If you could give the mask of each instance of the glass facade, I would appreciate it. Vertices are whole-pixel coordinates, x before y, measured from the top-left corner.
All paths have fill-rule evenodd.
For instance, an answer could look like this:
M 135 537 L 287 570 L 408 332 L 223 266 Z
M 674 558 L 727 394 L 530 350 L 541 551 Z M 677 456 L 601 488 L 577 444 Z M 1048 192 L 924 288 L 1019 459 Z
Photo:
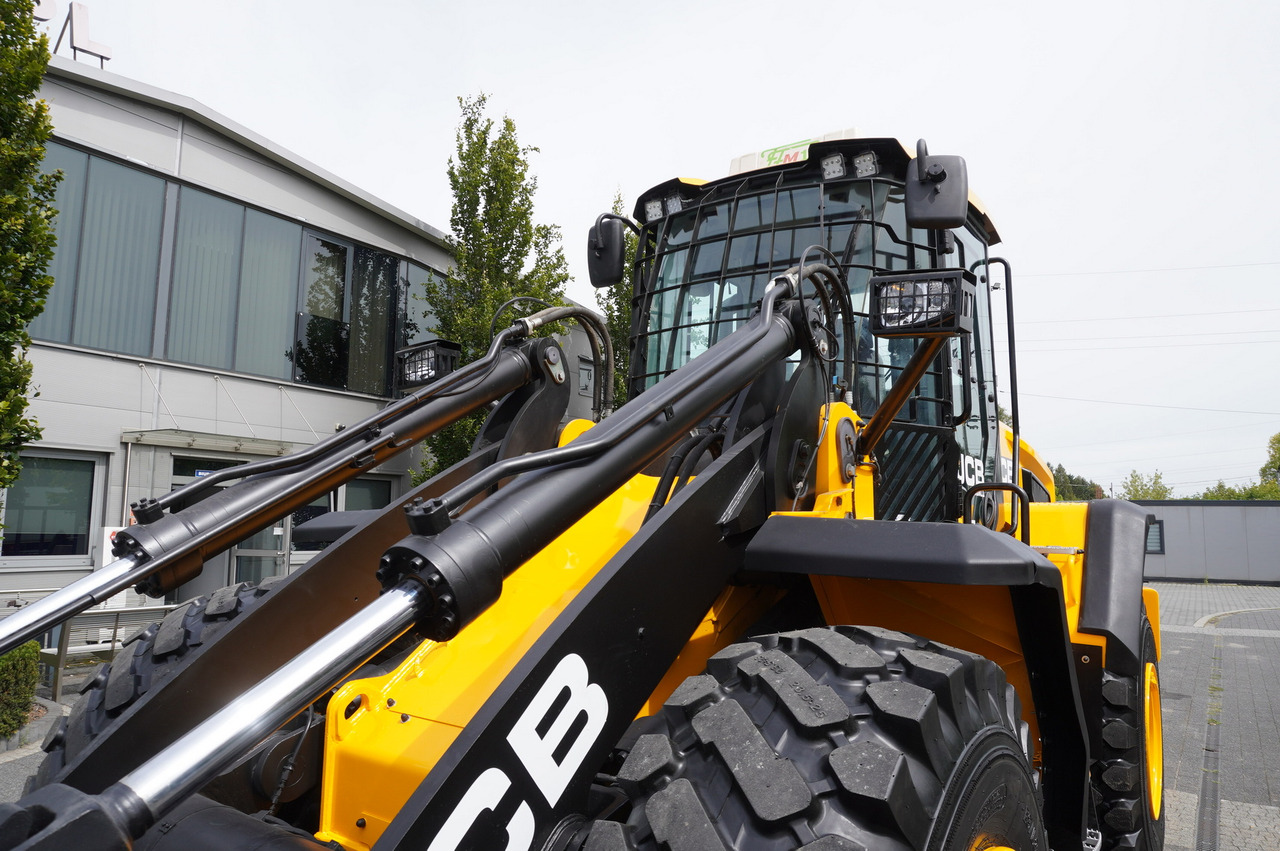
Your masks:
M 55 223 L 59 246 L 50 270 L 57 282 L 42 314 L 30 325 L 33 337 L 135 355 L 151 354 L 151 332 L 155 310 L 165 198 L 165 182 L 158 177 L 54 144 L 47 145 L 46 163 L 65 172 L 54 203 L 61 213 Z
M 421 294 L 432 271 L 390 254 L 324 233 L 204 191 L 56 143 L 47 144 L 46 166 L 64 172 L 56 197 L 58 246 L 50 271 L 55 280 L 44 312 L 29 329 L 36 339 L 377 395 L 391 395 L 392 356 L 396 347 L 432 337 Z

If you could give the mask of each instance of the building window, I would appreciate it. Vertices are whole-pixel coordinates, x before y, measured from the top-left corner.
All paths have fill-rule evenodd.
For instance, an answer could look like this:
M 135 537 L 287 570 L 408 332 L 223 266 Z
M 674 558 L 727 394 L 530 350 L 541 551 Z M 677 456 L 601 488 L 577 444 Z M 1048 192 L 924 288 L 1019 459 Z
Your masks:
M 232 368 L 237 315 L 245 209 L 241 206 L 209 194 L 183 187 L 179 197 L 175 251 L 169 308 L 168 357 L 173 360 L 226 369 Z
M 594 378 L 594 366 L 592 360 L 584 358 L 579 358 L 578 383 L 578 391 L 580 395 L 587 396 L 593 396 Z
M 75 563 L 90 564 L 91 549 L 98 543 L 92 536 L 99 509 L 96 484 L 103 462 L 96 457 L 50 452 L 22 455 L 23 468 L 16 482 L 5 492 L 0 513 L 0 558 L 42 556 L 55 557 Z
M 383 508 L 390 504 L 392 497 L 392 482 L 387 479 L 377 479 L 364 478 L 351 481 L 344 486 L 344 510 L 367 510 Z
M 62 168 L 65 178 L 56 195 L 58 250 L 49 270 L 56 280 L 45 310 L 30 327 L 35 337 L 134 355 L 150 355 L 157 287 L 164 207 L 165 181 L 141 171 L 49 142 L 45 159 L 51 169 Z
M 1164 527 L 1163 520 L 1152 520 L 1147 528 L 1145 553 L 1149 554 L 1164 554 L 1165 550 Z
M 181 187 L 178 210 L 166 353 L 170 360 L 285 379 L 290 378 L 289 341 L 293 331 L 302 227 L 190 187 Z
M 379 395 L 389 394 L 389 365 L 394 350 L 395 313 L 400 287 L 398 279 L 400 260 L 390 255 L 308 232 L 304 241 L 302 297 L 291 354 L 295 381 Z
M 432 270 L 344 239 L 307 230 L 303 226 L 225 198 L 50 141 L 46 150 L 45 168 L 64 172 L 55 198 L 57 247 L 49 270 L 55 281 L 43 312 L 29 328 L 36 339 L 172 361 L 382 396 L 390 395 L 391 371 L 396 345 L 433 338 L 434 321 L 426 317 L 422 295 Z M 152 350 L 157 304 L 167 312 L 158 319 L 165 332 L 160 351 Z M 172 265 L 161 275 L 162 242 L 171 238 Z M 177 201 L 166 217 L 165 195 Z
M 291 378 L 292 365 L 287 355 L 293 333 L 301 252 L 302 226 L 255 210 L 247 210 L 241 271 L 235 365 L 237 371 L 283 379 Z
M 403 303 L 401 309 L 403 316 L 401 346 L 410 346 L 438 339 L 436 332 L 437 322 L 427 299 L 427 283 L 433 279 L 435 272 L 412 262 L 406 264 L 407 268 L 407 275 L 403 285 Z
M 389 391 L 389 363 L 393 357 L 394 343 L 394 310 L 399 288 L 398 277 L 400 263 L 397 258 L 358 245 L 355 249 L 350 296 L 350 331 L 347 387 L 352 390 L 377 395 L 387 395 Z

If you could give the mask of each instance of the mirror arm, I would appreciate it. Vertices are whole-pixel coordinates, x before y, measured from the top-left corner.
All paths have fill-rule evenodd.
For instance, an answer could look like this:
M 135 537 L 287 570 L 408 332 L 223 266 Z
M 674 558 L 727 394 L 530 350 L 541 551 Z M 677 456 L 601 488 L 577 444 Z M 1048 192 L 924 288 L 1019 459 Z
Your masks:
M 602 247 L 599 232 L 600 226 L 605 219 L 613 219 L 621 222 L 626 226 L 638 237 L 641 232 L 640 227 L 633 222 L 628 218 L 624 216 L 610 212 L 599 214 L 591 232 L 591 250 L 598 250 Z

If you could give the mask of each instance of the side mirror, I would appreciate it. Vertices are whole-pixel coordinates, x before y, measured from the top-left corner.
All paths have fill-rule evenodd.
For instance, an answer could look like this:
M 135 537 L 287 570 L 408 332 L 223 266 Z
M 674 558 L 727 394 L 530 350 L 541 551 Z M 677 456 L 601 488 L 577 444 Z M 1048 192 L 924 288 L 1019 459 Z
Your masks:
M 925 142 L 922 138 L 917 145 L 917 157 L 908 165 L 905 200 L 907 222 L 910 226 L 932 229 L 945 229 L 962 227 L 967 220 L 968 204 L 968 191 L 967 170 L 964 159 L 958 156 L 929 156 Z
M 588 245 L 588 273 L 592 285 L 597 288 L 613 287 L 624 279 L 625 271 L 625 258 L 624 220 L 611 214 L 602 214 L 590 230 Z

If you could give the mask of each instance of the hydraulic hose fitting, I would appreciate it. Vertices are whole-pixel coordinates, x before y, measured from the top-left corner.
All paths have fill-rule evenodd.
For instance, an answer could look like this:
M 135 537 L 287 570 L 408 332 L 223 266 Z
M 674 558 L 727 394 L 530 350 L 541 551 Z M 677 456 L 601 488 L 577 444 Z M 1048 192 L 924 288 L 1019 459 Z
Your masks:
M 415 499 L 409 504 L 405 506 L 405 512 L 410 531 L 413 535 L 422 536 L 430 536 L 438 534 L 450 525 L 452 521 L 450 517 L 447 503 L 442 498 L 434 498 L 426 501 L 419 497 Z
M 130 504 L 131 511 L 138 524 L 146 525 L 154 522 L 163 517 L 163 508 L 156 499 L 148 497 Z

